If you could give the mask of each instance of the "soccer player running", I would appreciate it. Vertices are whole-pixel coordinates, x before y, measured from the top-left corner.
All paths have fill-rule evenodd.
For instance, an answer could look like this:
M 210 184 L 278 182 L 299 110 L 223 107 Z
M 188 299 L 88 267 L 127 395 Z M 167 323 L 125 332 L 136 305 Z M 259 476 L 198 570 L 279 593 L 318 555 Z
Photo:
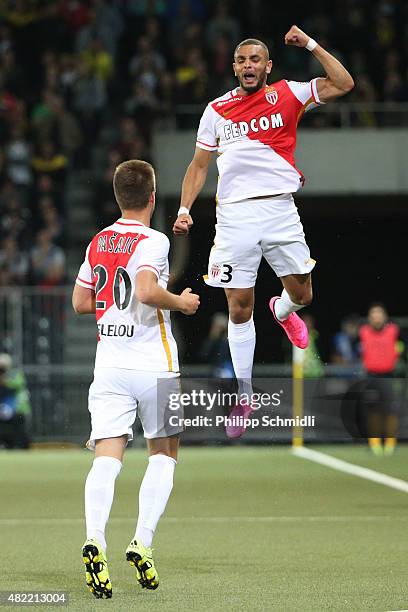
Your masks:
M 199 305 L 199 297 L 187 288 L 178 296 L 166 290 L 169 275 L 168 254 L 170 240 L 163 234 L 149 227 L 155 204 L 155 175 L 152 166 L 144 161 L 132 160 L 122 163 L 116 169 L 113 180 L 114 193 L 122 215 L 120 219 L 97 234 L 90 242 L 73 291 L 73 307 L 77 314 L 95 313 L 99 332 L 94 375 L 89 394 L 89 407 L 92 429 L 87 447 L 95 450 L 95 459 L 86 480 L 85 491 L 86 539 L 82 551 L 88 588 L 96 598 L 111 598 L 112 591 L 107 564 L 105 530 L 113 501 L 115 480 L 121 469 L 125 446 L 133 437 L 132 427 L 137 413 L 141 421 L 147 441 L 149 461 L 139 492 L 139 514 L 135 534 L 126 551 L 126 558 L 136 570 L 136 577 L 143 588 L 156 589 L 160 581 L 152 557 L 151 544 L 157 524 L 171 493 L 179 443 L 178 435 L 183 429 L 181 419 L 168 418 L 167 404 L 169 393 L 179 392 L 179 373 L 177 347 L 171 331 L 170 310 L 179 311 L 186 315 L 194 315 Z
M 262 255 L 283 283 L 283 294 L 271 298 L 269 305 L 276 322 L 282 326 L 291 342 L 299 348 L 308 346 L 308 333 L 305 325 L 296 312 L 312 302 L 311 272 L 315 264 L 305 240 L 303 229 L 292 195 L 304 184 L 304 177 L 296 167 L 294 158 L 297 126 L 304 112 L 350 92 L 354 85 L 353 79 L 341 63 L 295 25 L 285 35 L 285 44 L 304 48 L 313 53 L 327 75 L 308 82 L 279 81 L 267 86 L 267 77 L 271 73 L 273 64 L 265 43 L 255 39 L 245 39 L 235 48 L 233 69 L 240 86 L 209 103 L 204 112 L 199 125 L 195 153 L 184 177 L 180 208 L 173 229 L 175 234 L 187 234 L 193 223 L 190 210 L 205 182 L 209 163 L 213 153 L 218 152 L 217 226 L 214 244 L 209 257 L 207 284 L 225 289 L 229 312 L 228 338 L 235 374 L 238 380 L 240 401 L 231 413 L 230 417 L 246 417 L 251 413 L 252 373 L 255 344 L 255 329 L 253 320 L 254 288 Z M 238 437 L 244 433 L 245 426 L 227 426 L 228 437 Z M 237 418 L 230 421 L 241 423 L 244 419 Z

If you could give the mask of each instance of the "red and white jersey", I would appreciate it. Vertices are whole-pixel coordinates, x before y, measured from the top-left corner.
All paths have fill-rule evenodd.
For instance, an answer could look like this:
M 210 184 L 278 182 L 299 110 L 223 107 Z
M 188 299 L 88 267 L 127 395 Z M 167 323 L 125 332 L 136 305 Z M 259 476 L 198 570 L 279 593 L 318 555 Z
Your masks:
M 95 236 L 87 247 L 85 259 L 80 268 L 76 282 L 82 287 L 94 289 L 96 302 L 96 317 L 98 329 L 98 340 L 95 367 L 112 367 L 157 372 L 179 372 L 177 347 L 171 331 L 170 312 L 140 303 L 136 297 L 137 273 L 146 269 L 156 274 L 160 286 L 166 288 L 169 276 L 168 254 L 169 250 L 169 240 L 164 234 L 133 220 L 121 218 L 112 225 L 104 229 Z
M 297 126 L 304 112 L 321 104 L 317 91 L 316 78 L 310 82 L 298 82 L 283 80 L 267 86 L 255 93 L 247 96 L 238 95 L 238 88 L 220 97 L 207 105 L 200 122 L 196 143 L 197 147 L 210 151 L 218 151 L 217 163 L 219 175 L 217 198 L 219 205 L 255 197 L 295 192 L 304 184 L 304 178 L 301 172 L 296 168 L 294 156 L 296 146 Z

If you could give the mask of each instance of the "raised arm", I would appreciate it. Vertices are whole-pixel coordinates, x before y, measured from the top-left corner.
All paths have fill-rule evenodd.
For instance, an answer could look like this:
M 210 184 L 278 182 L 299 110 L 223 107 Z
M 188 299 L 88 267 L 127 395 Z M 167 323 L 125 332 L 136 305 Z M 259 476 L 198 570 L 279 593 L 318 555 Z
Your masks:
M 193 315 L 197 310 L 200 302 L 198 294 L 193 294 L 191 288 L 187 288 L 179 295 L 173 294 L 159 285 L 157 277 L 154 273 L 146 270 L 141 270 L 136 277 L 136 296 L 139 301 L 144 304 L 166 310 L 179 311 L 186 315 Z
M 294 25 L 285 36 L 285 44 L 288 45 L 302 47 L 312 49 L 312 53 L 321 64 L 326 72 L 326 77 L 317 79 L 317 91 L 321 102 L 325 103 L 344 95 L 350 92 L 354 86 L 354 81 L 350 74 L 342 64 L 338 60 L 319 45 L 304 32 Z
M 193 158 L 187 169 L 182 185 L 182 189 L 180 207 L 190 210 L 194 202 L 204 185 L 207 176 L 209 163 L 210 163 L 212 152 L 197 147 Z M 173 227 L 173 232 L 177 235 L 187 234 L 193 222 L 190 214 L 185 211 L 178 215 Z

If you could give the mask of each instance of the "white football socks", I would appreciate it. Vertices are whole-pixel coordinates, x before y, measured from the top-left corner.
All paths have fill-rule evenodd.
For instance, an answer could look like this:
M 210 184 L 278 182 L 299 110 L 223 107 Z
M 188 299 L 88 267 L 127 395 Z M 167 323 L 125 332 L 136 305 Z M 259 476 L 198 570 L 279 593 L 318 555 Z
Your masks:
M 121 470 L 122 464 L 118 459 L 106 456 L 102 456 L 94 459 L 93 465 L 87 477 L 85 487 L 85 510 L 87 539 L 94 538 L 100 543 L 106 553 L 105 527 L 108 520 L 113 500 L 115 480 Z
M 166 455 L 160 454 L 149 456 L 149 463 L 140 487 L 139 496 L 139 513 L 135 535 L 135 540 L 141 540 L 145 547 L 150 547 L 159 520 L 164 511 L 173 487 L 173 479 L 175 467 L 177 463 L 174 459 Z
M 291 313 L 298 311 L 304 307 L 303 305 L 299 305 L 295 303 L 290 299 L 289 295 L 285 289 L 284 289 L 279 299 L 275 301 L 274 308 L 275 314 L 279 321 L 284 321 L 289 317 Z
M 238 382 L 238 394 L 252 396 L 252 372 L 256 339 L 256 335 L 253 317 L 245 323 L 236 324 L 229 320 L 228 325 L 228 339 L 232 361 L 236 378 Z

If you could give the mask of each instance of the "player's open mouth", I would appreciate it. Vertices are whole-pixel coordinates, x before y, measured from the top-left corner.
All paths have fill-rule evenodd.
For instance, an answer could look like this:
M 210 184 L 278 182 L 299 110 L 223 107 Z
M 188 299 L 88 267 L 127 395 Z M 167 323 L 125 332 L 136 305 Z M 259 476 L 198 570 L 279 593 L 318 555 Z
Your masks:
M 256 75 L 253 73 L 245 73 L 243 76 L 243 81 L 247 84 L 252 84 L 256 82 Z

